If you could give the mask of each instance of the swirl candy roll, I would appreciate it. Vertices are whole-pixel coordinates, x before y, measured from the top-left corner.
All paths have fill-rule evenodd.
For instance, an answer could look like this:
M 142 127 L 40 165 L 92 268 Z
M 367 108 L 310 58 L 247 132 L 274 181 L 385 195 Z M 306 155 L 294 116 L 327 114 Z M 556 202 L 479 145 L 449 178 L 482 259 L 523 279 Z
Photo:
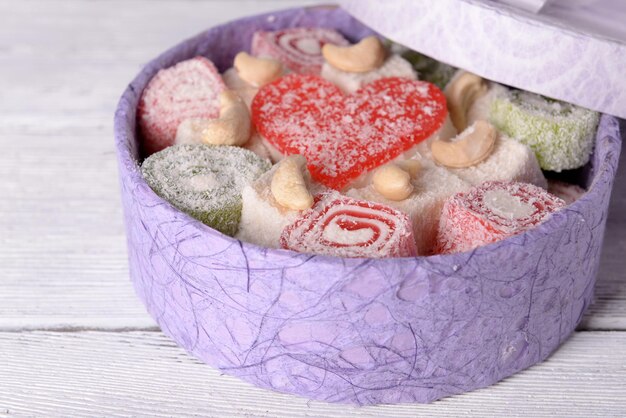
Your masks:
M 147 183 L 156 193 L 174 206 L 220 232 L 231 236 L 236 233 L 241 215 L 241 193 L 245 185 L 254 180 L 269 169 L 271 164 L 250 151 L 234 146 L 214 146 L 199 144 L 173 145 L 150 156 L 142 163 L 142 173 Z
M 143 139 L 142 146 L 144 152 L 148 155 L 166 148 L 174 143 L 179 124 L 187 119 L 213 119 L 218 117 L 220 113 L 220 106 L 219 95 L 225 88 L 224 82 L 212 62 L 203 57 L 196 57 L 176 64 L 172 67 L 161 70 L 152 78 L 142 93 L 138 106 L 137 113 L 138 123 Z
M 319 75 L 324 61 L 322 54 L 322 48 L 325 44 L 348 45 L 349 43 L 340 33 L 332 29 L 318 28 L 300 28 L 291 28 L 275 31 L 259 31 L 254 33 L 251 46 L 252 54 L 256 56 L 273 58 L 283 63 L 286 68 L 297 73 Z
M 410 222 L 407 215 L 388 206 L 346 197 L 335 192 L 331 192 L 317 196 L 313 207 L 284 229 L 279 242 L 283 248 L 300 252 L 347 257 L 365 257 L 374 258 L 415 256 L 417 252 Z
M 499 94 L 491 95 L 492 99 L 489 110 L 490 121 L 500 130 L 509 136 L 529 146 L 535 153 L 542 169 L 559 172 L 563 170 L 579 168 L 588 162 L 593 146 L 593 141 L 599 119 L 599 113 L 566 103 L 545 98 L 532 93 L 521 91 L 513 91 L 500 88 Z
M 442 211 L 437 238 L 437 247 L 439 253 L 449 253 L 467 251 L 482 245 L 489 244 L 520 233 L 543 222 L 550 214 L 565 206 L 565 202 L 561 199 L 548 193 L 544 189 L 527 183 L 509 182 L 487 182 L 464 193 L 458 193 L 446 201 Z

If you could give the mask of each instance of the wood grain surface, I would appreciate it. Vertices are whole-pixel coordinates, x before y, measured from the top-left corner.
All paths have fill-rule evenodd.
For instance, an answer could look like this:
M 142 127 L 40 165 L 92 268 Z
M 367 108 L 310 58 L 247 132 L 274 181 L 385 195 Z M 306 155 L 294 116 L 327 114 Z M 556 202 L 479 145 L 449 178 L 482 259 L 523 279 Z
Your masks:
M 492 387 L 432 404 L 357 408 L 313 402 L 252 387 L 192 359 L 162 335 L 133 292 L 129 279 L 112 131 L 112 119 L 118 97 L 143 64 L 163 50 L 203 29 L 241 16 L 316 2 L 289 1 L 117 0 L 1 0 L 0 5 L 0 245 L 0 414 L 35 416 L 330 416 L 537 416 L 551 414 L 565 416 L 626 416 L 626 164 L 624 152 L 610 211 L 595 300 L 578 331 L 550 360 Z

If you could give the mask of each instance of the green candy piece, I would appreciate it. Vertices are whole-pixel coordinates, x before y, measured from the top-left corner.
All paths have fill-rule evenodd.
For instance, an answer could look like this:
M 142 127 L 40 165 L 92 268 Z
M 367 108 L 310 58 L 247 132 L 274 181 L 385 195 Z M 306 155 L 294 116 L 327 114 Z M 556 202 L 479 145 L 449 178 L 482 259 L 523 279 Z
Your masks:
M 566 103 L 550 99 L 534 94 L 522 91 L 512 91 L 503 89 L 494 98 L 490 107 L 490 120 L 498 129 L 507 135 L 529 146 L 535 153 L 542 169 L 559 172 L 563 170 L 579 168 L 587 163 L 593 148 L 593 142 L 599 118 L 599 113 Z
M 257 178 L 271 167 L 270 162 L 245 149 L 232 146 L 215 146 L 199 144 L 184 144 L 171 146 L 148 157 L 142 164 L 142 173 L 149 186 L 160 196 L 174 206 L 211 227 L 227 235 L 233 236 L 237 231 L 241 215 L 242 201 L 241 195 L 244 186 Z

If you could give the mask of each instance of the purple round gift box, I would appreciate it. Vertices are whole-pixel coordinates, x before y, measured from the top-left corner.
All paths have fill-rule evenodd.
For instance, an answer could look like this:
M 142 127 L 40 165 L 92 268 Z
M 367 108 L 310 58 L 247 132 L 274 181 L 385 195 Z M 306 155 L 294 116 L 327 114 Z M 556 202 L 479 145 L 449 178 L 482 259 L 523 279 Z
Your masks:
M 362 404 L 424 402 L 483 387 L 546 359 L 575 329 L 592 298 L 610 197 L 621 144 L 617 119 L 602 116 L 592 160 L 583 172 L 581 181 L 589 190 L 583 197 L 535 229 L 509 239 L 461 254 L 393 259 L 347 259 L 263 248 L 227 237 L 184 214 L 156 195 L 141 177 L 136 129 L 136 108 L 141 91 L 158 70 L 198 55 L 208 57 L 223 71 L 230 67 L 235 53 L 249 49 L 253 31 L 299 26 L 335 27 L 353 41 L 373 33 L 340 9 L 313 8 L 292 10 L 243 19 L 211 29 L 167 51 L 145 67 L 124 92 L 115 116 L 115 130 L 132 281 L 138 294 L 163 331 L 193 355 L 228 374 L 266 388 L 324 401 Z

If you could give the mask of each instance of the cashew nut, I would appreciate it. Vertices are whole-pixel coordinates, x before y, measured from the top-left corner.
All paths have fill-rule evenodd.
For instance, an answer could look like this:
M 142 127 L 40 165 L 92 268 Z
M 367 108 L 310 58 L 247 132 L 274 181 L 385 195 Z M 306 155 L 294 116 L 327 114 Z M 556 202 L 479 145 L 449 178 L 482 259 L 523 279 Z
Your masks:
M 487 158 L 492 152 L 495 146 L 497 134 L 495 127 L 486 121 L 479 120 L 456 137 L 451 140 L 437 140 L 432 143 L 431 148 L 433 158 L 439 163 L 447 167 L 454 168 L 464 168 L 472 166 L 481 162 Z
M 300 155 L 291 155 L 280 161 L 272 177 L 270 188 L 275 200 L 282 206 L 294 210 L 304 210 L 310 208 L 314 203 L 313 197 L 309 191 L 303 173 L 306 168 L 306 159 Z
M 411 174 L 406 170 L 402 168 L 396 163 L 391 163 L 377 169 L 374 173 L 372 181 L 373 186 L 376 191 L 386 198 L 395 201 L 404 200 L 413 192 L 414 188 L 411 182 Z
M 445 88 L 444 93 L 446 97 L 451 119 L 458 132 L 464 131 L 467 127 L 467 118 L 468 112 L 474 102 L 480 97 L 487 93 L 488 88 L 484 79 L 472 73 L 461 71 Z
M 269 58 L 260 58 L 254 57 L 245 52 L 239 52 L 235 57 L 233 65 L 238 72 L 241 79 L 256 87 L 260 87 L 277 79 L 283 74 L 283 69 L 282 65 L 279 61 Z
M 377 36 L 368 36 L 355 45 L 349 46 L 339 46 L 331 44 L 325 44 L 322 49 L 322 53 L 327 62 L 334 67 L 340 70 L 348 72 L 361 73 L 373 70 L 381 66 L 386 58 L 386 50 Z
M 251 121 L 250 114 L 246 105 L 243 101 L 237 94 L 230 90 L 225 90 L 220 95 L 220 117 L 217 119 L 189 119 L 182 121 L 178 127 L 175 141 L 177 144 L 184 143 L 202 143 L 216 145 L 244 145 L 248 140 L 251 133 Z
M 418 160 L 412 159 L 408 159 L 410 160 L 399 160 L 394 163 L 397 165 L 409 174 L 411 178 L 414 178 L 420 170 L 421 168 L 421 164 Z

